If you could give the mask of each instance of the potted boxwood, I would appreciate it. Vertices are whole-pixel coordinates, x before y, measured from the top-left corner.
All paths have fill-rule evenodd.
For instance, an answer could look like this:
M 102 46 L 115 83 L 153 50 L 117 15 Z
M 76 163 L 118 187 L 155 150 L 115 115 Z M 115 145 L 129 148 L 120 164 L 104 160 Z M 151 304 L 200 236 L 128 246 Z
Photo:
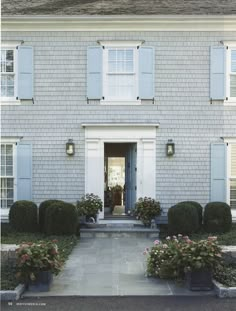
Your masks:
M 30 291 L 48 291 L 52 282 L 53 274 L 58 274 L 61 269 L 62 265 L 62 261 L 59 254 L 57 245 L 55 240 L 51 241 L 41 241 L 37 243 L 24 243 L 16 250 L 17 258 L 17 262 L 16 266 L 17 272 L 17 276 L 22 282 L 26 283 Z
M 136 217 L 142 221 L 145 226 L 150 226 L 151 224 L 152 219 L 155 219 L 155 217 L 160 215 L 161 213 L 160 203 L 153 199 L 148 197 L 143 197 L 145 198 L 138 198 L 140 199 L 136 202 L 134 211 L 133 212 Z
M 145 254 L 148 254 L 147 267 L 147 272 L 149 276 L 171 279 L 186 279 L 187 287 L 192 290 L 210 290 L 212 287 L 212 275 L 214 271 L 222 262 L 221 250 L 217 242 L 216 237 L 210 237 L 206 240 L 196 241 L 198 242 L 192 241 L 186 236 L 179 234 L 177 238 L 176 236 L 171 237 L 167 237 L 165 243 L 161 243 L 160 241 L 156 240 L 151 250 L 146 249 Z
M 77 209 L 80 216 L 83 215 L 86 217 L 86 222 L 92 222 L 97 220 L 97 213 L 98 215 L 99 211 L 102 211 L 103 204 L 101 198 L 100 200 L 99 196 L 92 194 L 87 194 L 82 197 L 77 203 Z

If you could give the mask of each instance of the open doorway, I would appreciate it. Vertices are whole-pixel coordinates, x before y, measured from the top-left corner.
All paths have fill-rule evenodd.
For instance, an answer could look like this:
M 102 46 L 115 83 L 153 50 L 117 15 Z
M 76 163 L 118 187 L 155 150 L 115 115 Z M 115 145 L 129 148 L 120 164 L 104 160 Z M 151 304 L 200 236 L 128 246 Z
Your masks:
M 105 216 L 110 216 L 117 217 L 121 216 L 130 215 L 136 201 L 136 189 L 137 155 L 137 143 L 105 143 L 104 146 L 104 200 Z

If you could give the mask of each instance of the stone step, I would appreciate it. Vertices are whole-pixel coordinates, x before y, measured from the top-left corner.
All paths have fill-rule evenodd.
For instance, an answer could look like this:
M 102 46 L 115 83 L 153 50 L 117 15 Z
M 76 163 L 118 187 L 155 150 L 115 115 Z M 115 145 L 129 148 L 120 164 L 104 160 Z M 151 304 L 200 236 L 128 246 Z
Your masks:
M 109 227 L 87 228 L 81 228 L 80 231 L 80 238 L 126 238 L 130 237 L 135 238 L 148 238 L 157 239 L 159 236 L 159 231 L 158 229 L 154 229 L 139 227 L 131 227 L 129 228 L 120 226 L 112 227 L 111 227 L 107 226 Z

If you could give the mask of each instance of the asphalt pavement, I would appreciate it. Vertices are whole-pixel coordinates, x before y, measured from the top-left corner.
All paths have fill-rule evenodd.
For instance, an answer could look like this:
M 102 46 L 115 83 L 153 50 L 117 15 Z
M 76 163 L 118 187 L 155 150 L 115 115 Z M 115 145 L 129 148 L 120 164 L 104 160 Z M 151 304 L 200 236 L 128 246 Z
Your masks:
M 199 297 L 169 296 L 160 296 L 152 297 L 154 296 L 124 297 L 87 297 L 65 296 L 63 297 L 48 297 L 34 298 L 26 297 L 20 300 L 12 302 L 2 302 L 2 311 L 29 311 L 33 310 L 42 311 L 117 311 L 171 311 L 236 311 L 236 299 L 221 299 L 210 296 Z

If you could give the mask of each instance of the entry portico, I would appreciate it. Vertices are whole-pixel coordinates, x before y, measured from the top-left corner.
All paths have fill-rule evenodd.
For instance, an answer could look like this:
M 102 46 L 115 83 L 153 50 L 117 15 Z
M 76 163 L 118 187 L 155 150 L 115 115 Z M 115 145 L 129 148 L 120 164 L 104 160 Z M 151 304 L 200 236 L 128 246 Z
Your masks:
M 131 123 L 128 124 L 124 123 L 108 123 L 104 124 L 88 123 L 81 126 L 85 128 L 85 193 L 93 193 L 101 197 L 104 203 L 104 143 L 137 143 L 137 158 L 136 181 L 136 199 L 146 196 L 154 198 L 156 197 L 156 130 L 159 125 L 158 123 L 153 124 Z M 99 216 L 100 220 L 104 218 L 104 207 Z

